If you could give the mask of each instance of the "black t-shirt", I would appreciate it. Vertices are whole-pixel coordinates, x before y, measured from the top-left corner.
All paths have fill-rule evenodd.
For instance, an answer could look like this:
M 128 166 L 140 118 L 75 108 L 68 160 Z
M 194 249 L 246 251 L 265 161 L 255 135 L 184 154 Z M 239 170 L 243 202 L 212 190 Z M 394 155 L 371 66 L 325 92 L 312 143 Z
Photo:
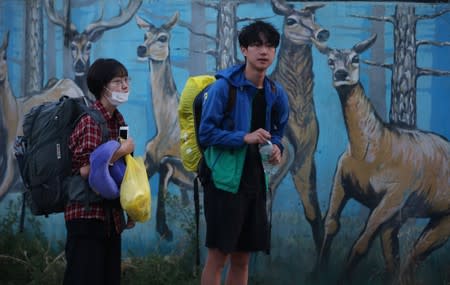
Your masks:
M 260 193 L 263 189 L 265 192 L 265 182 L 264 173 L 258 148 L 258 144 L 249 144 L 247 150 L 244 164 L 243 173 L 242 173 L 239 191 L 246 193 Z M 265 122 L 266 102 L 263 89 L 258 89 L 258 90 L 252 101 L 252 111 L 251 132 L 265 127 Z

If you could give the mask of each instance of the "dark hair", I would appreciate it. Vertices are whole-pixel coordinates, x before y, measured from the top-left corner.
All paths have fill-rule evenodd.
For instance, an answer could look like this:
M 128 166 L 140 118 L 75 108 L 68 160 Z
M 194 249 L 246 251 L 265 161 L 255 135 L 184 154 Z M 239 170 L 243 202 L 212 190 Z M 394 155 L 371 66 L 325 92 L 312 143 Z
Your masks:
M 114 59 L 110 58 L 99 58 L 91 65 L 88 71 L 87 76 L 87 83 L 89 91 L 94 94 L 95 98 L 99 99 L 102 91 L 107 84 L 115 77 L 121 77 L 128 76 L 128 72 L 124 65 L 118 61 Z
M 240 32 L 238 37 L 240 46 L 247 48 L 250 45 L 255 44 L 263 44 L 263 40 L 261 38 L 262 34 L 266 39 L 269 44 L 274 47 L 278 47 L 280 38 L 280 34 L 272 24 L 262 21 L 258 20 L 242 28 L 241 32 Z

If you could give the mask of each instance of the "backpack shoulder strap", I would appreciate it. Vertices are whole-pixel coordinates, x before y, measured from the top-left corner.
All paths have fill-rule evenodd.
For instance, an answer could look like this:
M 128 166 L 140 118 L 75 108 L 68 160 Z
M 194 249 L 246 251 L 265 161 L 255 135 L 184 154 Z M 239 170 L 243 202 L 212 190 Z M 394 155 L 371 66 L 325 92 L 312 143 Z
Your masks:
M 102 141 L 103 143 L 109 140 L 109 131 L 107 127 L 106 120 L 98 110 L 91 108 L 87 107 L 89 108 L 86 108 L 86 113 L 92 117 L 99 125 L 101 129 L 102 133 Z
M 195 238 L 196 247 L 195 258 L 195 265 L 196 265 L 195 269 L 196 271 L 200 269 L 200 239 L 199 235 L 200 219 L 200 209 L 199 192 L 199 188 L 201 183 L 198 174 L 197 175 L 194 179 L 193 184 L 194 182 L 194 197 L 195 219 L 195 223 L 196 227 Z
M 236 101 L 237 88 L 235 86 L 231 85 L 229 85 L 229 93 L 226 110 L 225 113 L 228 114 L 232 111 Z

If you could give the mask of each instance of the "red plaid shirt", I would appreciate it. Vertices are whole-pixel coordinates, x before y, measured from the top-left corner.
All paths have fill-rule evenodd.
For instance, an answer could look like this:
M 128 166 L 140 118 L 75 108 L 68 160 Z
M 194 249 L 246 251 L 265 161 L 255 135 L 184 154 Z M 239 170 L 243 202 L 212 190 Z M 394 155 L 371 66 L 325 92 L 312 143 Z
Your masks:
M 89 165 L 89 159 L 90 155 L 102 142 L 102 132 L 100 127 L 91 116 L 85 115 L 79 121 L 71 135 L 69 141 L 69 147 L 72 153 L 72 171 L 74 174 L 79 172 L 79 169 L 83 166 Z M 74 202 L 66 206 L 64 215 L 66 221 L 77 219 L 94 219 L 105 220 L 105 214 L 103 202 L 93 203 L 89 204 L 88 208 L 81 203 Z M 105 108 L 98 99 L 93 105 L 93 108 L 99 110 L 106 120 L 109 133 L 109 139 L 114 140 L 118 138 L 119 127 L 125 124 L 123 116 L 117 109 L 111 115 Z M 123 210 L 112 208 L 115 228 L 119 234 L 122 230 L 124 225 L 122 220 Z

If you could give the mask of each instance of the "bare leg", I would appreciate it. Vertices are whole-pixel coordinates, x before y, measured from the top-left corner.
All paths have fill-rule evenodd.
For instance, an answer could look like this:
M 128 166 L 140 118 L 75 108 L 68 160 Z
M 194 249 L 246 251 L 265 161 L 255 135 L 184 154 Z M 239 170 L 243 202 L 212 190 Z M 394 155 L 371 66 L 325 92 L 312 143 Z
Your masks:
M 248 274 L 250 254 L 249 252 L 238 252 L 230 254 L 230 267 L 227 276 L 225 285 L 247 285 L 248 281 Z
M 223 253 L 217 249 L 208 249 L 207 257 L 205 266 L 202 273 L 201 280 L 201 285 L 221 285 L 221 276 L 226 260 L 229 255 Z

